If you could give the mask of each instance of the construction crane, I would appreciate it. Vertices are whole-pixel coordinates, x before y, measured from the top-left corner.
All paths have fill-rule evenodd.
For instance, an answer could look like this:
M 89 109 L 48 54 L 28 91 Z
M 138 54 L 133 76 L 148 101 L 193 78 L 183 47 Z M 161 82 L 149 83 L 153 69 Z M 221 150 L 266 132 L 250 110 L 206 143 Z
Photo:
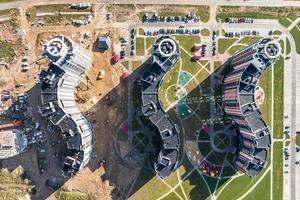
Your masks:
M 21 120 L 15 119 L 14 121 L 6 123 L 7 124 L 0 124 L 0 130 L 4 129 L 13 128 L 19 127 L 23 125 L 23 121 Z

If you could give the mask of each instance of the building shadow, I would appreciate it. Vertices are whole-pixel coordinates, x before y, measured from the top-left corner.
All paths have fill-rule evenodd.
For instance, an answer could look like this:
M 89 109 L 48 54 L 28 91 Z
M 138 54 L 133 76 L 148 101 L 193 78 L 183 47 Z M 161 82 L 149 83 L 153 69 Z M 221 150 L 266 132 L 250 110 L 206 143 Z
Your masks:
M 130 149 L 126 151 L 126 156 L 123 155 L 119 140 L 116 131 L 106 131 L 109 130 L 115 130 L 122 125 L 122 123 L 132 116 L 139 116 L 146 127 L 150 130 L 154 130 L 153 124 L 141 115 L 141 109 L 138 105 L 141 101 L 141 93 L 132 94 L 128 89 L 134 87 L 134 84 L 138 84 L 142 73 L 149 65 L 150 60 L 147 60 L 136 70 L 127 77 L 120 77 L 120 83 L 106 94 L 100 98 L 101 99 L 83 114 L 89 119 L 93 126 L 95 132 L 94 155 L 86 167 L 89 171 L 93 172 L 103 166 L 105 173 L 98 177 L 103 181 L 109 181 L 110 186 L 116 186 L 111 195 L 111 199 L 124 199 L 129 198 L 156 176 L 153 166 L 153 164 L 157 158 L 161 144 L 161 140 L 159 134 L 153 134 L 151 140 L 153 144 L 153 150 L 141 153 L 135 149 Z M 39 130 L 43 132 L 46 139 L 44 142 L 31 145 L 25 153 L 16 156 L 2 161 L 0 166 L 12 170 L 21 165 L 30 179 L 35 187 L 31 195 L 31 199 L 45 199 L 51 195 L 71 178 L 62 176 L 61 170 L 65 153 L 66 145 L 60 131 L 53 127 L 50 122 L 39 114 L 39 107 L 41 104 L 41 89 L 40 84 L 37 84 L 27 92 L 28 100 L 28 105 L 24 111 L 25 115 L 28 120 L 26 127 L 34 127 L 37 121 L 40 125 Z M 187 171 L 180 176 L 194 186 L 188 195 L 192 199 L 205 199 L 209 196 L 209 192 L 204 192 L 206 187 L 201 180 L 201 176 L 196 171 L 189 175 Z M 200 129 L 200 123 L 198 129 L 194 130 L 185 131 L 185 135 L 181 134 L 180 157 L 177 168 L 182 168 L 191 169 L 191 164 L 187 158 L 184 151 L 184 145 L 185 137 L 194 137 L 196 131 Z M 166 113 L 178 124 L 179 118 L 177 108 L 177 104 Z M 194 100 L 189 106 L 198 110 L 203 114 L 207 104 L 200 105 Z M 195 99 L 199 85 L 187 94 L 187 99 L 191 98 Z M 132 113 L 128 113 L 128 99 L 131 99 L 134 106 L 134 111 L 129 110 Z M 204 88 L 211 81 L 209 76 L 199 86 Z M 131 161 L 137 157 L 142 160 L 142 164 Z M 135 176 L 126 176 L 126 174 L 136 170 Z M 46 149 L 46 155 L 39 155 L 42 149 Z M 43 162 L 46 166 L 44 170 L 40 170 Z M 226 182 L 223 182 L 214 189 L 221 187 Z M 131 139 L 130 132 L 129 132 L 127 138 Z M 133 129 L 130 124 L 128 130 Z M 129 93 L 133 98 L 128 98 Z
M 201 131 L 202 127 L 209 124 L 214 126 L 215 124 L 210 115 L 212 111 L 219 116 L 218 119 L 219 124 L 229 127 L 232 125 L 232 121 L 228 119 L 223 115 L 221 96 L 222 98 L 222 87 L 221 83 L 223 76 L 229 69 L 224 65 L 219 68 L 212 74 L 207 77 L 188 92 L 184 98 L 185 103 L 177 99 L 177 103 L 166 112 L 171 118 L 180 128 L 180 147 L 181 151 L 177 169 L 181 169 L 184 173 L 180 174 L 180 178 L 190 185 L 189 188 L 192 188 L 187 195 L 189 199 L 207 199 L 210 195 L 221 188 L 229 179 L 229 177 L 236 175 L 236 171 L 232 168 L 235 151 L 231 149 L 231 155 L 227 157 L 226 161 L 224 160 L 225 154 L 213 152 L 213 158 L 209 160 L 206 159 L 202 160 L 197 164 L 191 162 L 186 153 L 185 140 L 192 140 L 197 141 L 198 134 L 202 134 Z M 154 170 L 153 165 L 157 158 L 159 150 L 155 155 L 148 159 L 140 173 L 131 192 L 130 196 L 134 196 L 145 185 L 154 179 L 158 179 Z M 194 117 L 189 117 L 185 119 L 181 119 L 180 111 L 184 103 L 187 107 L 186 110 L 190 109 L 201 118 L 193 121 Z M 214 166 L 227 163 L 228 168 L 224 169 L 223 176 L 221 171 L 219 175 L 217 175 L 212 173 L 221 169 Z M 146 126 L 152 127 L 152 130 L 156 133 L 157 140 L 162 140 L 150 121 L 146 121 Z M 203 157 L 207 156 L 208 152 L 199 148 L 200 151 Z M 215 109 L 210 110 L 210 105 L 212 101 L 215 103 Z M 182 125 L 181 120 L 188 121 L 187 125 L 180 127 Z M 210 95 L 211 85 L 214 91 L 214 95 Z M 142 100 L 139 98 L 140 108 L 142 105 Z M 210 169 L 211 173 L 206 172 L 205 169 Z M 179 92 L 176 87 L 173 92 Z M 167 177 L 165 182 L 169 183 L 169 179 Z M 142 97 L 141 91 L 137 96 Z M 207 186 L 204 181 L 210 186 L 208 190 Z M 184 115 L 189 112 L 182 111 Z M 219 182 L 218 176 L 228 178 L 220 178 Z M 205 164 L 206 168 L 203 168 L 202 164 Z M 216 83 L 212 86 L 211 83 L 212 82 Z M 150 66 L 145 65 L 146 69 Z M 235 143 L 237 142 L 237 138 L 235 138 Z M 175 176 L 174 173 L 169 176 Z M 143 73 L 144 69 L 139 72 Z M 179 186 L 177 189 L 181 190 Z

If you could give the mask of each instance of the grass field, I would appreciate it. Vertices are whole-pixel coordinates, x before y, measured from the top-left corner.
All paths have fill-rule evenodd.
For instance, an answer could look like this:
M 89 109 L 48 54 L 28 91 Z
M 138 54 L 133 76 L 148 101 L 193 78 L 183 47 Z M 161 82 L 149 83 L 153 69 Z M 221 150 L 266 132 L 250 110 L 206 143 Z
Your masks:
M 143 56 L 145 53 L 145 49 L 144 51 L 145 45 L 144 38 L 142 37 L 136 37 L 136 55 L 141 56 Z
M 260 200 L 261 199 L 267 200 L 270 199 L 270 184 L 271 174 L 269 171 L 268 173 L 263 179 L 255 188 L 255 189 L 251 191 L 251 193 L 247 195 L 244 199 L 245 200 L 256 200 L 258 196 Z
M 286 25 L 289 21 L 285 18 L 287 17 L 294 20 L 296 15 L 300 16 L 300 9 L 296 9 L 291 7 L 248 7 L 242 6 L 244 7 L 234 6 L 222 6 L 218 7 L 216 18 L 220 19 L 224 22 L 225 18 L 232 17 L 248 17 L 256 19 L 279 19 L 280 23 L 284 23 Z
M 6 169 L 1 169 L 0 174 L 0 186 L 1 190 L 0 195 L 0 199 L 21 199 L 27 196 L 28 194 L 28 197 L 31 190 L 31 186 L 28 179 L 25 179 L 26 175 L 24 169 L 21 167 L 17 167 L 14 171 L 10 171 Z
M 205 28 L 201 30 L 201 35 L 204 36 L 209 36 L 210 35 L 210 31 L 207 29 Z
M 169 105 L 169 103 L 173 103 L 172 102 L 168 102 L 168 100 L 170 101 L 175 101 L 176 96 L 175 98 L 176 92 L 175 94 L 174 90 L 176 87 L 177 86 L 169 87 L 170 86 L 176 84 L 177 84 L 177 78 L 179 74 L 180 68 L 180 61 L 178 61 L 173 68 L 173 69 L 166 74 L 163 82 L 159 89 L 159 93 L 160 99 L 164 109 L 166 110 Z M 165 95 L 167 92 L 167 96 Z M 168 96 L 168 99 L 167 98 Z
M 205 23 L 206 21 L 207 23 L 210 17 L 210 10 L 209 6 L 204 5 L 202 6 L 195 6 L 187 5 L 183 6 L 171 5 L 166 5 L 153 9 L 152 5 L 137 5 L 137 7 L 140 11 L 140 9 L 147 10 L 147 11 L 142 11 L 138 13 L 138 15 L 139 19 L 143 19 L 142 18 L 145 14 L 147 12 L 149 16 L 151 16 L 156 12 L 157 12 L 159 16 L 166 16 L 164 17 L 171 16 L 186 16 L 189 12 L 193 12 L 196 16 L 200 17 L 200 20 Z M 135 11 L 137 9 L 133 8 L 132 7 L 131 11 Z
M 210 7 L 208 6 L 198 6 L 197 9 L 196 15 L 200 17 L 201 21 L 204 22 L 204 23 L 209 21 L 210 15 Z
M 16 9 L 8 9 L 4 10 L 0 10 L 0 16 L 4 16 L 15 15 L 19 15 L 19 11 Z
M 177 172 L 172 173 L 165 181 L 165 185 L 158 182 L 156 177 L 149 177 L 144 186 L 134 193 L 131 199 L 138 199 L 142 197 L 142 194 L 151 193 L 152 199 L 160 198 L 163 199 L 180 199 L 176 193 L 184 200 L 187 195 L 187 199 L 195 199 L 208 200 L 212 197 L 210 192 L 217 196 L 216 200 L 238 199 L 248 191 L 252 191 L 242 199 L 254 200 L 258 197 L 262 200 L 270 200 L 271 191 L 271 176 L 277 175 L 276 180 L 274 177 L 273 186 L 277 186 L 275 180 L 280 184 L 280 180 L 282 176 L 282 171 L 271 172 L 269 167 L 271 162 L 270 150 L 268 153 L 268 165 L 262 170 L 258 176 L 250 178 L 245 175 L 235 177 L 237 174 L 235 170 L 228 166 L 225 171 L 223 170 L 222 176 L 235 176 L 232 180 L 227 178 L 221 179 L 217 185 L 218 179 L 200 175 L 198 171 L 193 171 L 193 166 L 188 168 L 184 168 L 180 165 Z M 200 66 L 208 63 L 205 61 L 199 63 L 191 61 L 192 47 L 195 42 L 190 36 L 175 38 L 180 41 L 181 48 L 181 59 L 171 71 L 167 73 L 159 90 L 159 95 L 164 108 L 169 107 L 176 99 L 176 86 L 178 79 L 180 70 L 188 72 L 195 76 L 196 80 L 192 80 L 183 88 L 188 92 L 187 99 L 187 104 L 191 110 L 198 109 L 194 112 L 197 117 L 193 116 L 187 119 L 183 119 L 178 123 L 184 131 L 184 140 L 195 140 L 195 133 L 210 116 L 210 98 L 208 94 L 211 88 L 210 83 L 209 72 Z M 274 84 L 272 81 L 272 66 L 263 72 L 260 78 L 259 84 L 265 92 L 265 98 L 264 102 L 260 107 L 264 120 L 271 129 L 272 101 L 272 84 L 276 85 L 282 83 L 283 79 L 283 69 L 282 62 L 285 62 L 281 57 L 274 67 Z M 221 39 L 217 42 L 222 47 L 223 51 L 233 53 L 244 46 L 238 44 L 227 50 L 237 39 Z M 221 154 L 217 154 L 211 153 L 206 159 L 217 164 L 221 164 L 225 156 Z M 209 143 L 202 142 L 198 142 L 201 154 L 207 155 L 212 149 Z M 280 168 L 280 156 L 282 156 L 282 150 L 276 146 L 278 152 L 274 152 L 274 156 L 277 156 L 279 160 L 275 160 L 274 167 Z M 255 42 L 259 38 L 253 38 L 249 37 L 240 39 L 245 44 L 249 44 Z M 276 94 L 278 99 L 273 103 L 280 102 L 280 95 L 283 91 L 279 88 Z M 213 64 L 215 71 L 222 63 L 216 60 Z M 201 104 L 192 101 L 196 99 L 201 99 Z M 274 119 L 280 119 L 280 116 L 274 115 Z M 193 172 L 186 178 L 185 176 L 188 172 Z M 159 192 L 154 190 L 162 186 Z M 200 84 L 200 90 L 195 88 Z M 176 112 L 176 108 L 169 111 Z M 261 181 L 254 187 L 258 180 Z M 177 185 L 181 179 L 181 185 Z M 169 194 L 162 198 L 165 193 Z M 166 101 L 168 96 L 170 102 Z M 273 109 L 280 109 L 279 106 Z
M 134 71 L 140 67 L 142 63 L 142 61 L 131 61 L 132 65 L 132 70 Z
M 61 15 L 60 12 L 89 12 L 91 8 L 83 9 L 72 9 L 70 8 L 70 4 L 54 4 L 52 5 L 44 5 L 31 7 L 26 10 L 26 16 L 28 21 L 33 22 L 42 19 L 46 25 L 59 25 L 62 23 L 70 23 L 75 19 L 83 19 L 89 16 L 86 14 L 79 14 Z M 37 17 L 36 14 L 38 13 L 53 13 L 56 15 L 48 15 Z
M 273 180 L 273 199 L 276 200 L 282 200 L 283 198 L 283 142 L 274 142 L 273 145 Z
M 193 53 L 193 50 L 192 49 L 195 43 L 201 43 L 201 38 L 199 36 L 187 35 L 178 35 L 175 37 L 178 42 L 179 42 L 180 46 L 181 46 L 191 54 Z
M 147 37 L 146 40 L 146 49 L 150 48 L 153 44 L 157 38 L 155 37 Z
M 220 61 L 214 61 L 214 68 L 215 72 L 221 65 L 223 63 Z
M 298 133 L 296 136 L 296 142 L 297 146 L 300 146 L 300 135 Z
M 262 37 L 257 37 L 253 36 L 249 37 L 251 36 L 246 36 L 242 38 L 238 41 L 238 43 L 248 45 L 252 44 L 260 40 Z
M 14 48 L 13 49 L 13 44 L 5 40 L 0 40 L 0 59 L 4 59 L 6 62 L 10 62 L 14 59 L 15 55 Z
M 163 194 L 170 190 L 169 189 L 152 171 L 148 170 L 150 169 L 143 168 L 140 173 L 135 185 L 134 191 L 132 195 L 130 197 L 131 200 L 138 200 L 142 199 L 147 200 L 151 200 L 159 197 Z M 144 195 L 147 194 L 149 195 Z
M 280 17 L 278 21 L 279 21 L 280 24 L 287 28 L 292 24 L 292 21 L 291 23 L 289 19 L 288 21 L 288 19 L 284 17 Z
M 273 31 L 273 35 L 281 35 L 283 33 L 281 31 L 275 30 L 277 31 Z
M 228 51 L 228 52 L 230 55 L 234 55 L 236 53 L 240 50 L 246 47 L 242 45 L 235 45 L 231 47 Z
M 218 194 L 218 200 L 237 199 L 243 194 L 249 190 L 260 178 L 265 173 L 269 173 L 267 172 L 266 171 L 270 164 L 270 156 L 268 156 L 267 160 L 267 164 L 263 170 L 256 176 L 252 178 L 250 178 L 244 175 L 238 177 L 232 180 L 230 184 L 225 189 L 224 187 L 223 191 Z M 266 199 L 264 200 L 268 200 L 270 199 Z M 259 199 L 262 200 L 262 198 Z M 243 187 L 240 186 L 242 185 Z M 267 192 L 269 191 L 264 191 Z
M 271 126 L 271 122 L 272 102 L 272 67 L 269 67 L 268 69 L 263 72 L 260 78 L 259 85 L 263 89 L 265 93 L 265 97 L 264 101 L 260 106 L 260 111 L 262 112 L 262 116 L 263 118 L 266 122 L 269 127 Z
M 295 27 L 290 31 L 295 41 L 296 47 L 296 51 L 299 55 L 300 53 L 300 32 L 298 28 L 296 27 Z
M 90 8 L 82 9 L 72 9 L 70 8 L 70 4 L 54 4 L 50 5 L 46 5 L 36 6 L 30 8 L 26 11 L 28 14 L 32 14 L 48 12 L 76 12 L 86 12 L 90 11 Z
M 17 1 L 21 1 L 19 0 L 0 0 L 0 3 L 3 3 Z
M 62 189 L 58 189 L 60 190 L 56 191 L 55 197 L 59 200 L 95 200 L 96 198 L 91 195 L 90 195 L 76 191 L 72 191 L 72 192 Z
M 286 55 L 290 54 L 291 51 L 291 47 L 290 42 L 288 38 L 286 38 Z
M 186 52 L 182 51 L 181 53 L 182 63 L 182 70 L 188 71 L 188 72 L 192 74 L 196 74 L 199 70 L 201 67 L 200 65 L 195 62 L 191 61 L 191 56 L 189 56 Z
M 277 139 L 279 139 L 283 138 L 283 115 L 284 109 L 283 110 L 284 101 L 283 103 L 284 89 L 284 59 L 281 55 L 280 58 L 274 65 L 274 106 L 275 104 L 274 108 L 274 124 L 273 137 Z
M 218 52 L 221 54 L 225 53 L 228 48 L 235 42 L 239 39 L 232 38 L 228 39 L 230 38 L 221 38 L 219 39 L 218 40 Z

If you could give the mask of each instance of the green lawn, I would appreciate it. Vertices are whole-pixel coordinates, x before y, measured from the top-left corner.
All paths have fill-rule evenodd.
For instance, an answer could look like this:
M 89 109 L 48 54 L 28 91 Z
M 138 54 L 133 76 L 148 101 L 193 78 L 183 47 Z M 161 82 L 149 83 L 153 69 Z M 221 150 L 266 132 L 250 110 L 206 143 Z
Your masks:
M 174 193 L 176 192 L 172 192 L 170 193 L 165 197 L 161 199 L 163 200 L 170 200 L 179 199 L 179 197 Z
M 281 48 L 281 52 L 283 55 L 285 51 L 284 44 L 283 40 L 280 40 L 279 43 Z
M 262 37 L 249 36 L 245 36 L 239 40 L 238 43 L 243 44 L 249 45 L 254 43 L 260 40 Z
M 218 40 L 218 52 L 221 54 L 225 53 L 228 48 L 235 42 L 239 39 L 232 38 L 228 39 L 230 38 L 221 38 L 219 39 Z
M 141 56 L 143 56 L 145 53 L 144 49 L 145 45 L 144 38 L 140 37 L 136 37 L 136 55 Z
M 209 36 L 210 35 L 210 31 L 207 29 L 205 28 L 201 30 L 201 35 L 204 36 Z
M 72 9 L 70 8 L 70 4 L 53 4 L 49 5 L 43 5 L 31 7 L 27 10 L 27 12 L 37 14 L 35 13 L 52 12 L 56 12 L 54 11 L 61 12 L 86 12 L 90 11 L 90 8 L 82 9 Z
M 195 43 L 201 43 L 201 38 L 199 36 L 189 35 L 178 35 L 176 36 L 175 37 L 178 42 L 179 42 L 180 46 L 184 48 L 186 50 L 191 54 L 193 53 L 192 49 Z
M 296 27 L 295 27 L 290 31 L 295 41 L 296 46 L 296 50 L 299 55 L 300 53 L 300 32 L 298 28 Z
M 0 197 L 1 200 L 12 199 L 24 199 L 25 195 L 29 195 L 33 186 L 31 182 L 32 181 L 29 181 L 25 171 L 21 166 L 19 166 L 12 171 L 2 168 L 0 171 L 0 178 L 1 182 L 0 185 L 1 188 Z
M 196 14 L 196 15 L 200 17 L 201 21 L 205 23 L 209 21 L 210 15 L 210 7 L 208 6 L 198 6 L 198 8 Z
M 268 127 L 269 126 L 271 125 L 271 117 L 272 105 L 271 107 L 272 99 L 272 67 L 270 66 L 267 70 L 263 71 L 259 81 L 259 86 L 263 89 L 265 93 L 265 97 L 264 101 L 260 106 L 260 111 L 262 112 L 262 116 L 265 121 L 266 121 Z
M 176 93 L 175 91 L 179 73 L 180 66 L 180 62 L 178 61 L 175 65 L 165 76 L 161 85 L 159 89 L 159 95 L 163 108 L 166 110 L 169 105 L 168 103 L 165 95 L 167 95 L 168 99 L 171 101 L 175 101 L 176 99 Z M 176 85 L 168 89 L 169 86 L 174 85 L 174 84 Z
M 195 13 L 196 16 L 200 17 L 200 20 L 203 22 L 208 22 L 210 16 L 209 7 L 210 6 L 198 6 L 184 5 L 180 6 L 174 5 L 165 5 L 161 8 L 154 9 L 156 10 L 154 12 L 153 7 L 145 5 L 138 5 L 136 6 L 140 9 L 147 10 L 146 12 L 144 11 L 138 13 L 139 20 L 140 18 L 141 20 L 147 11 L 148 15 L 148 16 L 152 16 L 155 12 L 157 12 L 159 16 L 166 16 L 164 17 L 171 16 L 185 16 L 189 13 L 187 12 L 191 12 Z
M 148 169 L 144 167 L 141 171 L 137 180 L 135 183 L 135 186 L 133 190 L 133 194 L 130 196 L 130 200 L 139 200 L 141 199 L 146 200 L 150 200 L 158 198 L 164 194 L 165 193 L 169 191 L 169 188 L 161 181 L 159 177 L 157 177 L 153 171 Z M 147 194 L 149 195 L 144 195 Z
M 19 15 L 19 11 L 16 9 L 7 9 L 5 10 L 0 10 L 0 16 L 4 16 L 5 15 L 6 16 Z
M 210 61 L 206 60 L 198 60 L 200 61 L 198 62 L 204 66 Z
M 150 53 L 152 49 L 153 48 L 149 48 L 152 47 L 153 44 L 157 38 L 155 37 L 146 37 L 146 49 L 149 51 L 146 53 L 150 54 Z
M 290 54 L 291 51 L 291 47 L 290 42 L 288 38 L 286 38 L 286 55 Z
M 132 71 L 134 71 L 140 67 L 142 63 L 142 61 L 131 61 L 132 65 Z
M 273 35 L 281 35 L 283 33 L 281 31 L 275 30 L 273 33 Z
M 242 6 L 244 7 L 234 6 L 220 6 L 217 11 L 216 18 L 217 20 L 220 19 L 223 21 L 227 18 L 229 17 L 233 17 L 237 18 L 242 17 L 247 17 L 257 19 L 278 19 L 279 23 L 288 28 L 291 24 L 291 20 L 293 21 L 298 17 L 296 16 L 300 16 L 300 9 L 298 8 L 286 7 L 248 7 Z M 290 20 L 288 20 L 289 17 Z
M 269 200 L 270 198 L 270 188 L 271 174 L 269 171 L 268 173 L 255 188 L 255 189 L 251 191 L 251 193 L 247 195 L 244 199 L 245 200 L 257 200 L 259 196 L 259 199 L 262 200 Z
M 282 200 L 283 198 L 283 142 L 274 142 L 273 145 L 273 187 L 273 199 L 276 200 Z
M 70 9 L 70 4 L 54 4 L 52 5 L 44 5 L 31 7 L 26 10 L 26 16 L 28 21 L 34 21 L 37 19 L 43 19 L 46 24 L 57 24 L 62 22 L 63 21 L 67 20 L 78 19 L 82 16 L 89 16 L 87 15 L 59 15 L 59 12 L 89 12 L 90 10 L 90 8 L 84 9 L 78 9 L 80 10 L 74 9 Z M 53 16 L 48 15 L 50 16 L 37 17 L 36 14 L 39 13 L 43 13 L 45 12 L 49 12 L 51 13 L 56 12 L 57 14 Z
M 59 200 L 93 200 L 96 198 L 91 195 L 90 195 L 76 191 L 71 191 L 73 192 L 67 191 L 65 190 L 60 188 L 57 192 L 56 190 L 55 197 Z
M 220 61 L 214 61 L 214 71 L 215 71 L 221 66 L 222 62 Z
M 296 142 L 297 146 L 300 146 L 300 135 L 298 133 L 296 136 Z
M 210 189 L 210 190 L 212 194 L 215 190 L 217 186 L 217 182 L 218 180 L 219 179 L 215 178 L 209 176 L 203 175 L 203 177 L 206 181 Z
M 217 12 L 216 18 L 218 19 L 222 19 L 223 20 L 228 17 L 248 17 L 256 19 L 277 19 L 281 17 L 288 17 L 292 20 L 293 20 L 297 17 L 296 16 L 300 14 L 300 10 L 299 8 L 287 7 L 257 7 L 237 6 L 219 6 Z
M 283 115 L 284 109 L 283 110 L 284 101 L 283 103 L 284 87 L 284 59 L 281 55 L 280 58 L 274 65 L 274 106 L 275 104 L 274 108 L 274 125 L 273 136 L 274 138 L 279 139 L 283 138 Z
M 192 200 L 197 199 L 202 200 L 209 199 L 209 195 L 210 196 L 208 188 L 207 188 L 203 179 L 198 173 L 199 172 L 195 171 L 187 179 L 183 181 L 182 186 L 189 200 L 190 199 Z
M 285 27 L 287 28 L 288 27 L 293 23 L 291 22 L 285 17 L 280 17 L 279 19 L 279 23 Z
M 133 84 L 132 91 L 132 103 L 135 108 L 140 108 L 142 104 L 141 93 L 141 87 L 137 81 L 136 80 Z
M 192 57 L 187 54 L 186 52 L 182 51 L 181 52 L 182 66 L 182 70 L 184 70 L 189 72 L 193 75 L 195 75 L 201 68 L 201 66 L 196 62 L 191 61 Z
M 171 11 L 161 11 L 163 12 L 158 12 L 158 15 L 161 16 L 165 17 L 170 16 L 184 16 L 188 14 L 183 12 L 179 12 L 173 11 L 175 12 Z
M 14 59 L 15 55 L 14 48 L 13 49 L 13 44 L 5 40 L 0 40 L 0 59 L 4 59 L 6 62 L 10 62 Z
M 145 35 L 144 29 L 142 28 L 138 28 L 138 31 L 139 35 Z
M 233 46 L 227 51 L 230 55 L 234 55 L 236 53 L 240 50 L 246 47 L 243 45 L 235 45 Z
M 0 0 L 0 3 L 3 3 L 17 1 L 21 1 L 19 0 Z
M 218 198 L 218 200 L 219 200 L 238 199 L 239 197 L 249 190 L 266 171 L 266 170 L 270 164 L 270 155 L 268 155 L 267 162 L 268 163 L 262 171 L 256 176 L 252 178 L 249 177 L 245 175 L 239 177 L 234 179 L 220 194 Z

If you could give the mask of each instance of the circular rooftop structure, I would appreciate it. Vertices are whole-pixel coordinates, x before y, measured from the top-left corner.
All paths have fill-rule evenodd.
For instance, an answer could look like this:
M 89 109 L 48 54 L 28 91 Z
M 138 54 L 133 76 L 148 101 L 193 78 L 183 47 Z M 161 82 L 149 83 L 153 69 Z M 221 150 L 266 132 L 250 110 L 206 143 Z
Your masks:
M 158 46 L 159 53 L 164 57 L 169 57 L 175 53 L 177 47 L 176 46 L 175 41 L 169 38 L 164 38 L 166 39 L 161 40 Z
M 270 58 L 276 58 L 280 55 L 281 49 L 280 45 L 276 42 L 274 41 L 270 41 L 272 42 L 269 42 L 265 45 L 264 50 L 265 54 Z
M 46 43 L 44 51 L 50 56 L 57 57 L 62 57 L 66 55 L 68 51 L 68 47 L 67 46 L 62 39 L 56 37 L 56 38 L 51 39 L 50 41 Z

